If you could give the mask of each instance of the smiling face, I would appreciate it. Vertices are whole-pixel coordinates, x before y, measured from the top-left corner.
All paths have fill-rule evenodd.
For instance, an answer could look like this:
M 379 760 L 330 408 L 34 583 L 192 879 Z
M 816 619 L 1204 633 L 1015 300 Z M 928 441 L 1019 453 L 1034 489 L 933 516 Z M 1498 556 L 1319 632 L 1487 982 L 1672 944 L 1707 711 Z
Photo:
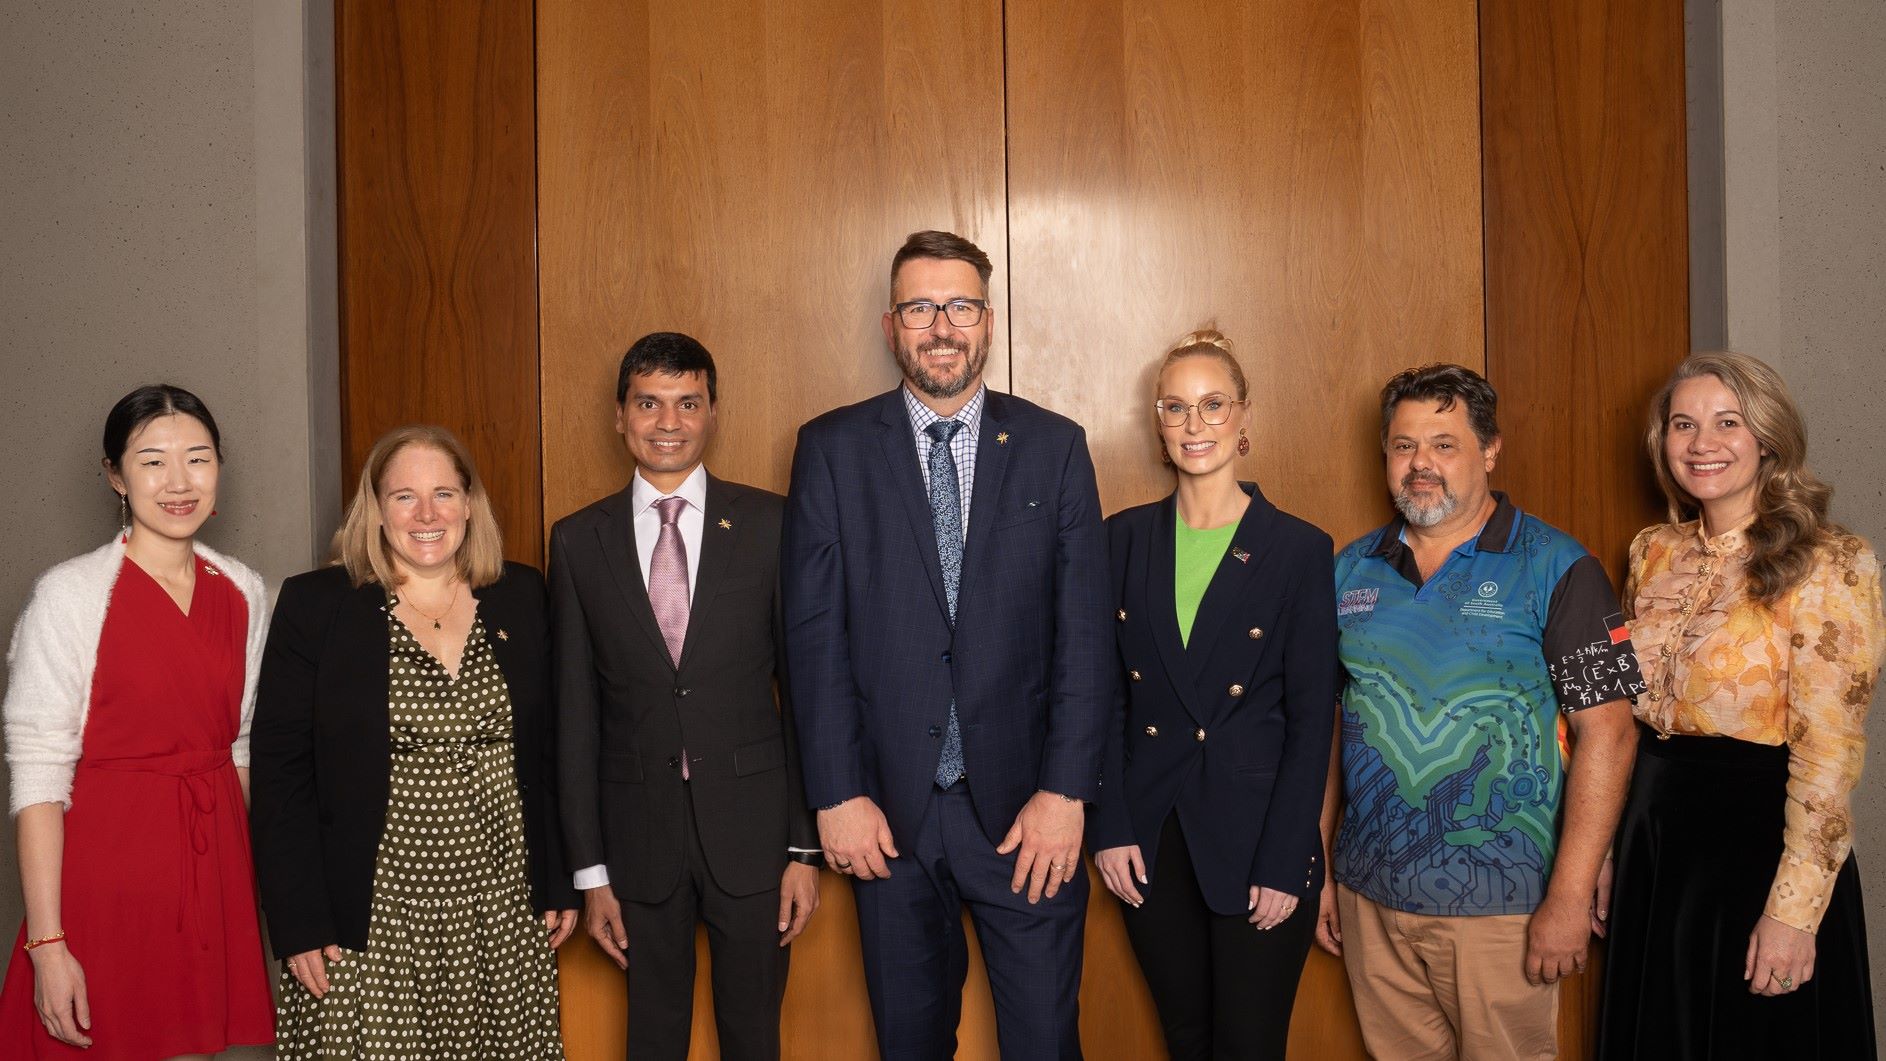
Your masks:
M 1490 493 L 1489 476 L 1496 463 L 1501 441 L 1495 437 L 1483 448 L 1471 428 L 1466 401 L 1456 400 L 1443 412 L 1440 400 L 1410 398 L 1397 404 L 1390 421 L 1386 449 L 1386 480 L 1396 506 L 1410 525 L 1421 528 L 1437 527 L 1458 514 L 1479 514 Z
M 1754 511 L 1763 448 L 1747 424 L 1735 393 L 1716 375 L 1701 375 L 1679 382 L 1672 392 L 1664 430 L 1663 456 L 1674 482 L 1702 505 L 1714 534 L 1743 524 Z
M 404 447 L 387 462 L 377 491 L 384 536 L 395 564 L 402 576 L 438 577 L 455 567 L 457 553 L 465 538 L 470 506 L 466 486 L 449 454 L 432 446 L 416 444 Z
M 210 433 L 201 421 L 187 414 L 167 414 L 149 420 L 131 433 L 116 468 L 106 468 L 111 487 L 127 498 L 133 536 L 144 534 L 180 541 L 191 540 L 214 509 L 221 465 Z
M 615 427 L 645 480 L 665 494 L 677 488 L 700 462 L 716 425 L 715 409 L 709 395 L 705 371 L 680 374 L 644 373 L 631 376 L 623 401 L 617 408 Z
M 986 307 L 978 323 L 965 329 L 951 324 L 946 313 L 938 312 L 932 326 L 920 331 L 904 327 L 894 310 L 884 313 L 882 328 L 905 378 L 920 397 L 952 405 L 958 397 L 975 393 L 987 361 L 993 328 L 994 310 Z M 941 307 L 956 299 L 987 299 L 986 290 L 975 265 L 958 259 L 911 258 L 900 267 L 892 285 L 892 304 L 925 299 Z
M 1216 356 L 1182 356 L 1165 366 L 1158 380 L 1158 423 L 1162 444 L 1175 469 L 1182 475 L 1206 476 L 1226 468 L 1236 459 L 1238 438 L 1249 424 L 1249 405 L 1237 399 L 1237 385 L 1224 361 Z M 1225 417 L 1223 424 L 1205 423 L 1205 414 Z M 1182 414 L 1185 420 L 1178 426 L 1169 426 L 1164 422 Z

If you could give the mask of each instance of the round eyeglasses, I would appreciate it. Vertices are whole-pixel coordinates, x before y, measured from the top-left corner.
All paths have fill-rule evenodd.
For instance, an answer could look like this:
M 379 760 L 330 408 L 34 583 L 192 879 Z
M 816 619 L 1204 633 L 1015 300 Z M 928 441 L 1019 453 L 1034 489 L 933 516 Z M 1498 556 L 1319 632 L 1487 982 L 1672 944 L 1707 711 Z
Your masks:
M 1162 426 L 1175 428 L 1184 426 L 1194 409 L 1201 422 L 1211 426 L 1223 425 L 1228 421 L 1235 406 L 1246 404 L 1244 400 L 1235 399 L 1223 394 L 1208 394 L 1195 403 L 1187 403 L 1170 398 L 1161 399 L 1155 402 L 1155 408 Z
M 967 299 L 953 299 L 941 305 L 928 300 L 916 300 L 895 304 L 892 309 L 904 327 L 913 330 L 926 330 L 934 325 L 940 308 L 951 325 L 957 328 L 968 328 L 977 325 L 983 317 L 987 304 L 985 300 Z

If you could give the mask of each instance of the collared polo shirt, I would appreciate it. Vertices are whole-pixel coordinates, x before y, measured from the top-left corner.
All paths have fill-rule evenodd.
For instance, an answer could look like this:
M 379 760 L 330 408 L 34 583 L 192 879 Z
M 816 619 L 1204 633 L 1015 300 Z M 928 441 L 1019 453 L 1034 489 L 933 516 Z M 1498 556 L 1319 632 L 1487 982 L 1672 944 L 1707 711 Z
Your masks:
M 1336 560 L 1340 660 L 1344 673 L 1340 748 L 1346 804 L 1334 858 L 1337 881 L 1383 906 L 1431 915 L 1530 914 L 1542 900 L 1555 853 L 1566 762 L 1558 715 L 1636 695 L 1645 689 L 1620 605 L 1600 563 L 1569 536 L 1527 514 L 1496 492 L 1496 508 L 1479 535 L 1457 548 L 1425 582 L 1402 538 L 1406 523 L 1399 519 L 1343 548 Z

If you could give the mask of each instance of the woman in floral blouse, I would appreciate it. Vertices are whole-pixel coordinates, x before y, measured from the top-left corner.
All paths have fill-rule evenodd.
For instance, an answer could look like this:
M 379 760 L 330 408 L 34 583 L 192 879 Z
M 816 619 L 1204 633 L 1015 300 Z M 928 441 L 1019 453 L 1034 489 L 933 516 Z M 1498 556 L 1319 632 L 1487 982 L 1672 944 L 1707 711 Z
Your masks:
M 1866 542 L 1827 520 L 1831 490 L 1806 470 L 1803 421 L 1779 376 L 1759 360 L 1736 354 L 1702 354 L 1687 359 L 1653 402 L 1647 442 L 1673 522 L 1643 530 L 1632 545 L 1626 597 L 1649 691 L 1635 704 L 1641 739 L 1631 792 L 1618 833 L 1599 1053 L 1602 1058 L 1872 1058 L 1875 1052 L 1860 883 L 1851 853 L 1851 795 L 1865 759 L 1864 723 L 1886 640 L 1879 561 Z

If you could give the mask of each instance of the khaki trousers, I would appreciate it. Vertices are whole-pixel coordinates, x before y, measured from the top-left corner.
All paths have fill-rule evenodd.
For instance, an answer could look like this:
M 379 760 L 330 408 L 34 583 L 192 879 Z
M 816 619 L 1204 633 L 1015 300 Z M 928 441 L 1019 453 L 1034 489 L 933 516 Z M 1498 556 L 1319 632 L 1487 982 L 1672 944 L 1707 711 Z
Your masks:
M 1556 1028 L 1559 996 L 1556 984 L 1532 986 L 1523 974 L 1529 915 L 1445 916 L 1413 914 L 1382 906 L 1340 885 L 1337 894 L 1345 964 L 1366 1047 L 1373 1057 L 1387 1061 L 1550 1061 L 1557 1056 Z

